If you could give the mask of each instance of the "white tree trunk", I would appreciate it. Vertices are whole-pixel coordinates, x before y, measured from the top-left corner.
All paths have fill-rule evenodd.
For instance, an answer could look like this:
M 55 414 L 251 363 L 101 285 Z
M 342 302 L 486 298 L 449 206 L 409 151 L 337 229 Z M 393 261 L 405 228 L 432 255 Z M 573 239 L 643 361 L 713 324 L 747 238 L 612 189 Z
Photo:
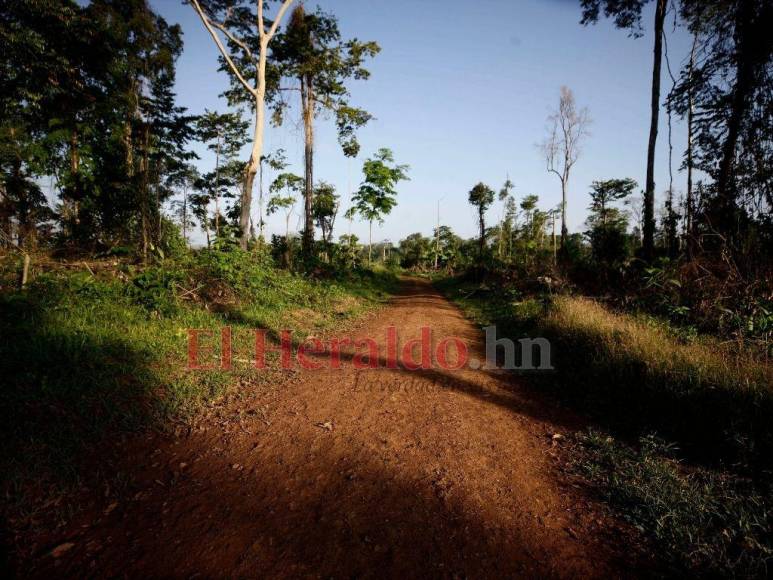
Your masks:
M 283 16 L 294 0 L 283 0 L 283 1 L 270 28 L 267 32 L 264 27 L 263 11 L 264 5 L 262 0 L 257 1 L 257 26 L 260 48 L 257 61 L 256 87 L 251 85 L 234 62 L 215 29 L 222 31 L 228 38 L 239 46 L 249 57 L 254 59 L 252 52 L 246 44 L 231 33 L 224 24 L 215 22 L 204 12 L 198 0 L 191 0 L 191 5 L 197 13 L 227 63 L 229 68 L 239 81 L 254 98 L 256 112 L 253 143 L 250 158 L 245 169 L 242 189 L 239 225 L 241 230 L 241 247 L 246 250 L 249 237 L 249 228 L 253 183 L 259 169 L 262 155 L 265 118 L 266 68 L 268 44 L 275 33 Z

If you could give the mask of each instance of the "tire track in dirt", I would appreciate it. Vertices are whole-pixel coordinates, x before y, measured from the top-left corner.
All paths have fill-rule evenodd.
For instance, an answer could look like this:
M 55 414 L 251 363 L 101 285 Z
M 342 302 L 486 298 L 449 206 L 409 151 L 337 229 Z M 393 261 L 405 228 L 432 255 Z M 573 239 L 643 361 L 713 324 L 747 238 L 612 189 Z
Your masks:
M 127 447 L 123 463 L 131 473 L 131 488 L 120 502 L 96 506 L 49 540 L 50 546 L 67 541 L 74 545 L 56 560 L 48 555 L 33 562 L 27 572 L 35 576 L 230 577 L 597 577 L 619 576 L 630 555 L 623 554 L 620 526 L 561 474 L 551 434 L 580 427 L 578 420 L 522 387 L 514 376 L 482 370 L 354 369 L 351 350 L 342 353 L 342 369 L 284 371 L 272 388 L 248 390 L 198 421 L 190 433 L 180 437 L 151 435 Z M 425 280 L 405 279 L 400 294 L 362 325 L 355 335 L 383 341 L 388 326 L 397 326 L 401 342 L 419 337 L 421 326 L 431 326 L 434 340 L 456 335 L 468 343 L 471 357 L 483 358 L 482 334 Z

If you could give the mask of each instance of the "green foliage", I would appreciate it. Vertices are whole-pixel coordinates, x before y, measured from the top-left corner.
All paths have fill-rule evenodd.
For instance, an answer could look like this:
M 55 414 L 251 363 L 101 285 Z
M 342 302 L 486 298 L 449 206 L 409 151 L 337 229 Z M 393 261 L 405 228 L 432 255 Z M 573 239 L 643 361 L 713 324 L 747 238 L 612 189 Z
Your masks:
M 176 313 L 179 307 L 176 292 L 178 285 L 186 279 L 181 270 L 172 268 L 170 263 L 164 265 L 147 268 L 132 278 L 131 283 L 126 290 L 129 297 L 137 304 L 159 315 L 166 316 Z
M 360 257 L 361 247 L 359 243 L 359 238 L 355 235 L 344 234 L 340 236 L 339 241 L 334 254 L 334 262 L 341 270 L 352 270 L 360 265 Z
M 381 51 L 376 42 L 364 42 L 354 39 L 346 41 L 342 40 L 337 18 L 319 8 L 313 13 L 307 12 L 301 4 L 295 8 L 285 31 L 277 35 L 272 52 L 277 64 L 279 75 L 299 81 L 304 112 L 314 118 L 316 109 L 328 110 L 335 115 L 339 142 L 346 156 L 355 157 L 359 152 L 360 147 L 355 134 L 356 130 L 371 120 L 373 116 L 363 110 L 349 104 L 350 94 L 345 84 L 349 79 L 362 80 L 367 79 L 371 73 L 364 67 L 366 59 L 373 57 Z M 273 103 L 275 108 L 275 118 L 281 118 L 286 103 L 280 99 Z
M 186 369 L 187 328 L 217 330 L 226 325 L 233 327 L 236 358 L 249 359 L 254 328 L 264 328 L 274 335 L 287 326 L 300 336 L 323 331 L 383 300 L 395 287 L 395 277 L 391 273 L 354 271 L 334 279 L 315 279 L 276 269 L 264 255 L 235 248 L 225 251 L 205 249 L 178 260 L 167 259 L 160 265 L 140 268 L 108 262 L 92 263 L 93 272 L 56 269 L 36 276 L 25 291 L 7 290 L 0 293 L 0 357 L 4 362 L 4 387 L 0 393 L 0 479 L 5 494 L 13 481 L 34 481 L 39 484 L 73 482 L 81 459 L 93 449 L 94 441 L 124 435 L 128 430 L 163 424 L 171 417 L 180 418 L 237 386 L 242 377 L 255 386 L 266 378 L 246 364 L 237 363 L 231 371 L 192 372 Z
M 482 261 L 484 257 L 485 249 L 486 230 L 485 221 L 485 213 L 494 200 L 494 191 L 484 183 L 480 182 L 471 189 L 468 195 L 469 203 L 477 209 L 478 216 L 479 238 L 479 246 L 478 257 L 481 262 L 478 267 L 483 267 Z
M 581 0 L 583 11 L 582 24 L 596 23 L 602 11 L 605 16 L 614 20 L 615 25 L 619 28 L 626 28 L 630 30 L 632 35 L 637 36 L 641 35 L 641 25 L 642 9 L 650 0 Z
M 162 215 L 160 234 L 159 245 L 164 257 L 178 259 L 184 257 L 188 252 L 188 245 L 186 240 L 182 235 L 181 229 L 174 223 Z
M 289 224 L 289 217 L 297 200 L 296 195 L 303 191 L 304 185 L 304 179 L 292 173 L 286 172 L 279 174 L 272 183 L 270 187 L 270 191 L 273 195 L 269 200 L 266 212 L 270 215 L 280 210 L 284 210 Z
M 432 257 L 432 240 L 423 236 L 419 233 L 414 233 L 401 240 L 400 244 L 401 266 L 405 268 L 424 268 L 428 266 Z
M 579 435 L 580 447 L 571 450 L 577 468 L 631 524 L 653 538 L 663 558 L 673 567 L 671 574 L 752 577 L 763 573 L 773 553 L 770 535 L 773 495 L 769 468 L 773 437 L 769 417 L 773 410 L 770 367 L 746 353 L 735 353 L 713 340 L 688 339 L 661 322 L 613 313 L 585 298 L 526 296 L 502 284 L 480 285 L 447 278 L 438 285 L 482 326 L 497 324 L 498 335 L 516 339 L 522 336 L 542 336 L 550 339 L 554 374 L 530 377 L 530 382 L 566 403 L 580 408 L 604 429 L 639 442 L 637 450 L 597 431 Z M 678 443 L 666 445 L 653 432 Z
M 369 222 L 378 221 L 382 223 L 384 216 L 389 214 L 396 204 L 396 185 L 401 181 L 408 180 L 407 172 L 409 168 L 407 165 L 395 165 L 392 151 L 386 148 L 382 148 L 371 158 L 366 160 L 363 165 L 364 181 L 352 198 L 353 206 L 350 211 L 358 214 Z
M 494 191 L 482 182 L 474 186 L 470 191 L 468 195 L 469 201 L 470 204 L 477 208 L 480 213 L 484 213 L 494 201 Z
M 199 180 L 198 187 L 206 192 L 205 197 L 207 201 L 215 200 L 216 210 L 228 215 L 237 214 L 231 221 L 238 224 L 238 213 L 234 209 L 237 204 L 222 205 L 224 200 L 234 199 L 234 191 L 243 179 L 245 163 L 238 161 L 237 157 L 245 143 L 248 132 L 248 124 L 243 118 L 241 109 L 231 113 L 220 113 L 205 109 L 205 113 L 196 119 L 196 136 L 215 156 L 215 166 L 211 171 L 204 174 Z M 212 220 L 215 231 L 219 230 L 222 221 L 221 216 L 216 214 Z M 206 207 L 199 209 L 199 220 L 208 220 Z
M 335 221 L 339 207 L 339 197 L 335 192 L 335 187 L 325 181 L 317 183 L 314 189 L 314 195 L 312 209 L 312 214 L 316 224 L 322 231 L 322 241 L 328 245 L 331 241 Z
M 590 193 L 591 201 L 589 208 L 590 213 L 587 222 L 590 229 L 587 234 L 591 244 L 591 255 L 596 265 L 602 268 L 603 274 L 607 276 L 623 267 L 632 254 L 632 249 L 629 236 L 627 232 L 628 224 L 628 217 L 625 212 L 612 204 L 622 202 L 629 197 L 637 185 L 633 179 L 613 179 L 593 182 Z

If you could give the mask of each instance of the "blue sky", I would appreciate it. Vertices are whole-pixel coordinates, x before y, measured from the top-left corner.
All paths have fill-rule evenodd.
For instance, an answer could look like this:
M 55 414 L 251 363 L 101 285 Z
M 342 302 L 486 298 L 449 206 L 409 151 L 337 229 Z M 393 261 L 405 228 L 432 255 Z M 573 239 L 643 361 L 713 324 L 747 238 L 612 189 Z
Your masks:
M 352 103 L 368 110 L 377 118 L 358 133 L 362 148 L 359 158 L 348 160 L 340 151 L 331 119 L 319 118 L 316 125 L 315 178 L 334 183 L 342 197 L 342 212 L 348 207 L 349 181 L 354 189 L 361 180 L 361 162 L 380 147 L 391 147 L 398 162 L 410 164 L 411 181 L 400 184 L 398 204 L 381 228 L 374 227 L 374 240 L 390 239 L 395 242 L 416 231 L 429 235 L 436 222 L 437 199 L 442 198 L 440 220 L 464 237 L 474 236 L 475 224 L 466 193 L 480 180 L 498 189 L 508 175 L 515 185 L 516 198 L 537 193 L 543 210 L 556 206 L 560 198 L 560 184 L 555 176 L 547 173 L 537 144 L 545 137 L 548 116 L 557 103 L 561 84 L 573 89 L 578 105 L 588 107 L 594 122 L 571 178 L 568 206 L 569 227 L 581 232 L 587 213 L 589 183 L 596 179 L 632 176 L 643 188 L 646 165 L 652 54 L 652 34 L 634 39 L 605 21 L 591 27 L 581 27 L 579 0 L 322 0 L 305 4 L 337 14 L 344 37 L 378 41 L 383 51 L 370 63 L 371 79 L 351 82 Z M 176 0 L 152 0 L 153 7 L 169 21 L 182 24 L 186 46 L 178 63 L 177 88 L 179 103 L 197 114 L 206 108 L 226 111 L 226 103 L 217 97 L 227 85 L 226 74 L 217 72 L 217 50 L 191 7 Z M 266 127 L 266 151 L 284 147 L 294 172 L 302 174 L 303 137 L 297 114 L 291 114 L 282 128 Z M 656 183 L 659 196 L 668 186 L 668 154 L 666 114 L 663 110 L 656 162 Z M 683 191 L 685 176 L 677 171 L 685 142 L 685 126 L 675 118 L 673 125 L 675 192 Z M 669 52 L 675 73 L 688 53 L 690 40 L 684 31 L 673 32 L 669 24 Z M 269 218 L 268 232 L 284 232 L 283 216 Z M 199 147 L 201 169 L 208 170 L 214 159 Z M 367 240 L 367 225 L 354 221 L 352 232 Z M 335 234 L 347 233 L 349 225 L 340 214 Z M 664 65 L 663 94 L 672 86 Z M 502 213 L 498 206 L 489 211 L 492 221 Z M 652 17 L 650 6 L 644 17 L 648 27 Z M 291 223 L 299 228 L 301 222 L 295 217 Z

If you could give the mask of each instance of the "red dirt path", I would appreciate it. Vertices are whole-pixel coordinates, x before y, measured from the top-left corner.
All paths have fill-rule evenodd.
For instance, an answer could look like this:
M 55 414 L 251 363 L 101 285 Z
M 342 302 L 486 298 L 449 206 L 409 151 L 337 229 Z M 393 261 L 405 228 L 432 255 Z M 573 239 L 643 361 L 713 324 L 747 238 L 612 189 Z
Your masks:
M 468 369 L 457 371 L 355 370 L 346 354 L 342 370 L 284 372 L 270 387 L 244 385 L 237 396 L 201 415 L 189 433 L 176 437 L 151 434 L 130 446 L 123 463 L 132 471 L 132 494 L 117 503 L 108 498 L 89 509 L 49 544 L 70 547 L 55 559 L 47 552 L 24 571 L 32 576 L 159 577 L 473 577 L 608 577 L 621 575 L 630 556 L 623 557 L 621 527 L 560 470 L 562 451 L 550 435 L 581 427 L 578 420 L 504 374 Z M 401 341 L 418 337 L 421 326 L 432 326 L 434 339 L 458 335 L 470 345 L 470 355 L 483 359 L 481 333 L 425 280 L 405 280 L 401 294 L 360 326 L 356 335 L 383 340 L 387 326 L 397 326 Z

